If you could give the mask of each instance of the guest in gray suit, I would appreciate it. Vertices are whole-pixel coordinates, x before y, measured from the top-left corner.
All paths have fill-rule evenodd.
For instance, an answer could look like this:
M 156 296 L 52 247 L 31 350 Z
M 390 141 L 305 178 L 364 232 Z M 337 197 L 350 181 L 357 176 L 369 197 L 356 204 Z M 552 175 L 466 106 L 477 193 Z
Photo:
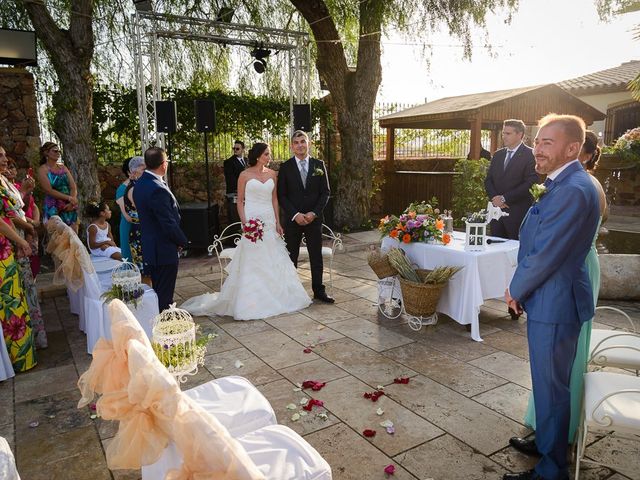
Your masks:
M 510 215 L 490 222 L 491 233 L 494 236 L 518 240 L 521 223 L 533 201 L 529 191 L 532 185 L 538 181 L 539 177 L 535 170 L 535 160 L 532 149 L 524 144 L 525 124 L 520 120 L 510 119 L 503 122 L 502 136 L 504 147 L 496 152 L 493 157 L 485 181 L 485 189 L 494 206 L 499 207 Z

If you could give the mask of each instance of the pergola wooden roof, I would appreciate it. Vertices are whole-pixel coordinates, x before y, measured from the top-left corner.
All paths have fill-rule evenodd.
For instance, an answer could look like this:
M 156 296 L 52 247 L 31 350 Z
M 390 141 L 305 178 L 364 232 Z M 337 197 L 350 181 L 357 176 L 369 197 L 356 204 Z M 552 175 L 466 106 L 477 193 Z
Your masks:
M 471 158 L 480 158 L 480 138 L 481 130 L 492 130 L 492 151 L 496 150 L 498 134 L 505 119 L 514 118 L 523 120 L 526 125 L 535 125 L 541 117 L 551 112 L 577 115 L 584 119 L 587 125 L 605 118 L 605 114 L 577 98 L 555 84 L 536 86 L 444 98 L 381 117 L 379 121 L 380 126 L 387 129 L 387 161 L 393 162 L 396 128 L 411 129 L 442 129 L 471 130 Z

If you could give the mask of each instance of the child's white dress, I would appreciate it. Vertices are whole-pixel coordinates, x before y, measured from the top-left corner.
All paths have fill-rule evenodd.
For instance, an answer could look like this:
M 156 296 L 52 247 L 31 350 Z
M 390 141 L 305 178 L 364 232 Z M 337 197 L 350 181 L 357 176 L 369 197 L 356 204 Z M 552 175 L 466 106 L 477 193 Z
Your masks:
M 94 225 L 97 229 L 95 240 L 96 244 L 110 240 L 108 235 L 109 231 L 109 225 L 105 229 L 101 229 L 97 224 L 91 223 L 87 229 L 87 243 L 92 256 L 106 257 L 110 258 L 114 253 L 121 253 L 121 249 L 119 247 L 109 246 L 103 250 L 99 248 L 93 249 L 90 247 L 89 242 L 90 235 L 89 234 L 89 228 Z

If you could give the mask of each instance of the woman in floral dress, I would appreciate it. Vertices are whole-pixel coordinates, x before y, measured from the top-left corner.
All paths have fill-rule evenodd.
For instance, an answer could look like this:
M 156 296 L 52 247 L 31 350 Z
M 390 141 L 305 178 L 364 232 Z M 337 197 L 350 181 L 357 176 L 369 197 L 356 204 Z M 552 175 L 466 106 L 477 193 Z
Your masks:
M 13 207 L 5 188 L 0 185 L 0 299 L 0 320 L 5 342 L 14 371 L 23 372 L 32 368 L 37 364 L 35 350 L 26 298 L 21 285 L 18 269 L 18 265 L 15 259 L 11 242 L 27 256 L 32 252 L 28 243 L 14 230 L 7 212 L 11 212 Z M 6 155 L 4 149 L 0 148 L 0 161 L 6 162 Z
M 136 182 L 145 171 L 144 157 L 133 157 L 129 164 L 130 172 L 130 182 L 125 191 L 124 198 L 125 209 L 128 215 L 131 219 L 131 225 L 129 237 L 129 244 L 131 252 L 131 262 L 136 264 L 144 276 L 144 265 L 142 253 L 140 221 L 136 207 L 133 201 L 133 190 Z
M 7 177 L 9 167 L 4 149 L 0 146 L 0 155 L 4 156 L 0 160 L 0 185 L 2 189 L 2 196 L 6 218 L 10 220 L 19 235 L 29 243 L 32 251 L 37 248 L 37 234 L 33 226 L 28 221 L 23 209 L 24 205 L 22 195 L 18 189 Z M 18 265 L 18 271 L 22 288 L 25 294 L 34 338 L 37 348 L 47 348 L 48 343 L 40 306 L 37 289 L 33 275 L 29 256 L 25 255 L 22 249 L 18 249 L 15 254 L 15 259 Z
M 78 223 L 77 210 L 78 206 L 77 193 L 77 187 L 73 177 L 67 167 L 59 163 L 61 158 L 61 151 L 57 144 L 47 141 L 40 149 L 41 158 L 38 173 L 38 182 L 45 193 L 43 213 L 43 224 L 52 216 L 57 215 L 77 233 L 78 229 Z

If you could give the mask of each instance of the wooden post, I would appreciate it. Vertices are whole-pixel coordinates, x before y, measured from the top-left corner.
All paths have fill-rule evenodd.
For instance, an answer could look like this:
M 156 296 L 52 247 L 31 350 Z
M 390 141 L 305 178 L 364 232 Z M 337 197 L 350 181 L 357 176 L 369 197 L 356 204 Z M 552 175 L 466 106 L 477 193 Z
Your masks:
M 470 124 L 471 131 L 470 140 L 470 151 L 471 159 L 476 160 L 480 158 L 481 142 L 481 136 L 482 120 L 480 116 L 478 116 L 474 119 L 471 119 Z
M 490 151 L 492 155 L 497 151 L 498 147 L 498 138 L 500 134 L 501 130 L 494 127 L 491 131 L 491 138 Z
M 394 165 L 395 153 L 395 128 L 386 128 L 386 146 L 385 169 L 386 172 L 391 172 L 395 171 Z

